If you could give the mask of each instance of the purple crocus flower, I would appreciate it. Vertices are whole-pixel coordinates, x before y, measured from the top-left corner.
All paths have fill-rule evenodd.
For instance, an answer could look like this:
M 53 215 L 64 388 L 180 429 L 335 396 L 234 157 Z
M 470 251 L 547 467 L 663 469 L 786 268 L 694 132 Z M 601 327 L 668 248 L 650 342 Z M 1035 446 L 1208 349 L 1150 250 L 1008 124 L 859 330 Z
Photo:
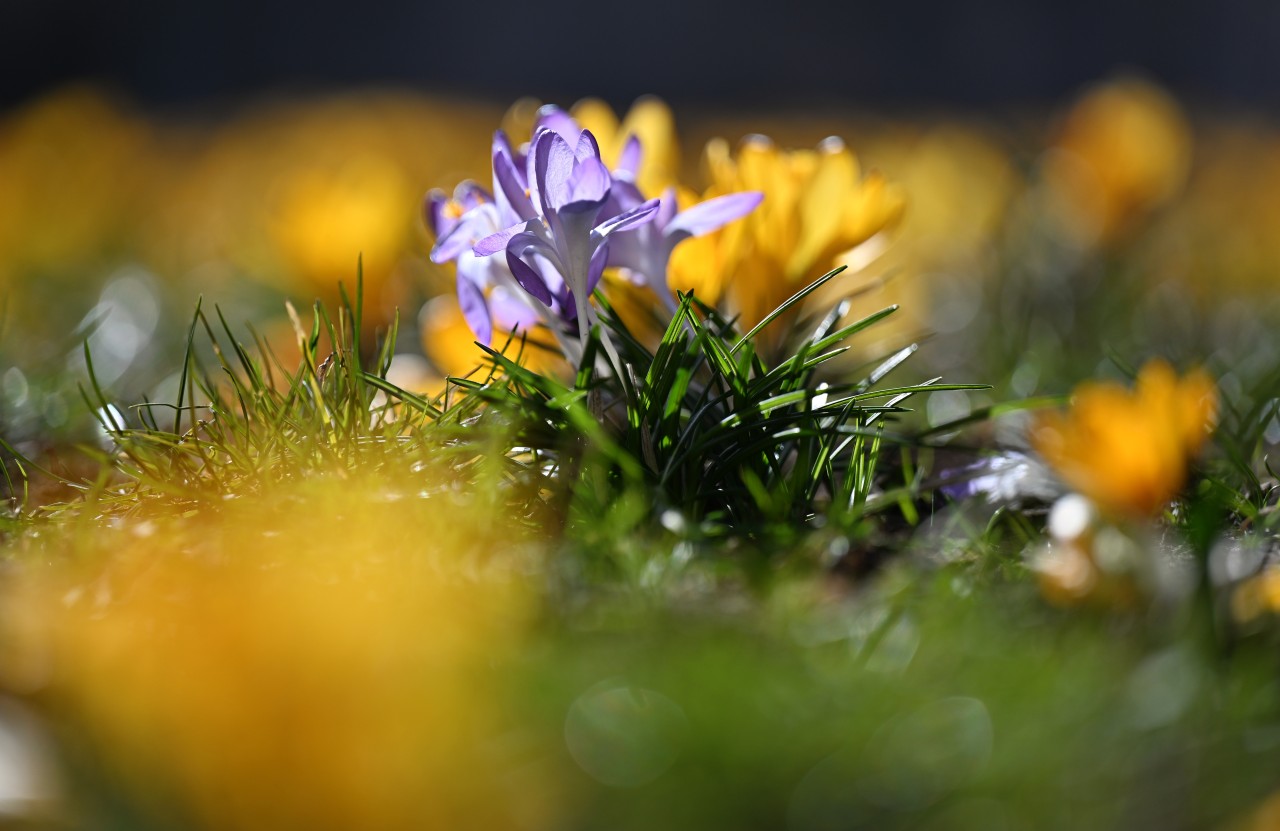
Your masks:
M 570 300 L 581 338 L 585 343 L 590 330 L 590 296 L 601 277 L 608 259 L 608 242 L 610 235 L 651 222 L 660 200 L 644 201 L 618 212 L 607 209 L 614 180 L 601 158 L 598 143 L 590 131 L 580 129 L 562 110 L 545 110 L 527 156 L 523 176 L 508 148 L 497 148 L 494 155 L 494 177 L 504 202 L 519 221 L 478 241 L 473 248 L 474 255 L 485 259 L 504 251 L 506 263 L 515 280 L 531 295 L 549 308 L 558 303 L 567 320 Z
M 435 263 L 455 262 L 457 269 L 457 294 L 464 317 L 478 340 L 487 346 L 491 343 L 495 325 L 509 331 L 530 329 L 542 319 L 538 306 L 520 287 L 502 259 L 477 257 L 472 249 L 477 242 L 509 225 L 516 218 L 501 198 L 496 199 L 476 183 L 468 181 L 460 184 L 451 198 L 437 189 L 429 193 L 424 208 L 427 224 L 438 239 L 430 255 Z
M 496 132 L 492 147 L 493 193 L 470 181 L 460 184 L 451 198 L 440 191 L 429 193 L 425 209 L 427 223 L 438 239 L 430 257 L 436 263 L 457 263 L 457 293 L 464 316 L 479 341 L 489 344 L 495 327 L 527 329 L 541 320 L 560 334 L 575 321 L 583 343 L 592 323 L 589 298 L 608 264 L 622 268 L 632 280 L 653 286 L 670 310 L 676 305 L 666 282 L 667 263 L 673 249 L 684 239 L 708 233 L 752 211 L 763 197 L 758 193 L 739 193 L 712 199 L 677 213 L 674 189 L 647 201 L 634 184 L 642 153 L 639 139 L 629 136 L 613 172 L 604 165 L 596 139 L 564 111 L 550 105 L 541 109 L 531 144 L 515 148 L 502 131 Z
M 433 189 L 427 195 L 424 205 L 424 217 L 429 228 L 438 240 L 444 239 L 464 220 L 468 212 L 483 204 L 493 201 L 492 197 L 474 181 L 466 180 L 457 186 L 452 197 L 439 189 Z
M 488 346 L 492 338 L 493 322 L 485 291 L 510 279 L 509 275 L 503 275 L 495 269 L 497 263 L 475 256 L 471 248 L 478 241 L 504 226 L 504 217 L 491 195 L 474 182 L 462 182 L 451 199 L 440 191 L 429 192 L 424 211 L 428 225 L 438 239 L 429 256 L 436 263 L 455 262 L 457 294 L 464 317 L 478 340 Z
M 667 283 L 667 267 L 672 251 L 684 240 L 710 233 L 750 213 L 762 202 L 763 193 L 750 191 L 714 197 L 677 213 L 676 188 L 668 188 L 659 199 L 659 205 L 651 222 L 629 233 L 618 236 L 610 247 L 609 264 L 623 269 L 634 283 L 650 286 L 672 311 L 676 302 Z M 638 189 L 629 182 L 615 181 L 612 197 L 617 203 L 619 210 L 626 210 L 644 201 Z

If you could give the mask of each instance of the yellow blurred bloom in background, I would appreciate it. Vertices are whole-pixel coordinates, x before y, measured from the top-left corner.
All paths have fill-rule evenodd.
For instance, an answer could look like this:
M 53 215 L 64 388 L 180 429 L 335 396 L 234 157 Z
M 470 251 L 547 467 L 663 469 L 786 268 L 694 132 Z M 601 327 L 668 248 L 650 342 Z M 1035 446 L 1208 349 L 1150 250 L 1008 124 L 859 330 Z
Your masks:
M 1069 487 L 1089 498 L 1106 514 L 1144 518 L 1160 510 L 1177 494 L 1186 481 L 1189 463 L 1202 447 L 1216 421 L 1217 393 L 1211 377 L 1199 370 L 1180 378 L 1167 363 L 1157 360 L 1143 366 L 1133 390 L 1112 382 L 1089 382 L 1077 387 L 1068 413 L 1043 413 L 1031 431 L 1032 445 Z
M 867 154 L 909 197 L 909 208 L 894 231 L 892 243 L 874 263 L 873 271 L 888 278 L 870 297 L 877 306 L 899 305 L 898 312 L 867 332 L 862 345 L 883 352 L 930 333 L 948 334 L 963 331 L 979 312 L 983 294 L 999 269 L 997 250 L 1003 225 L 1024 184 L 997 136 L 981 127 L 957 122 L 889 129 L 865 146 Z
M 1192 140 L 1190 125 L 1176 102 L 1160 88 L 1138 79 L 1121 79 L 1092 89 L 1069 111 L 1058 138 L 1045 160 L 1044 175 L 1068 229 L 1082 240 L 1109 242 L 1123 235 L 1151 211 L 1177 196 L 1185 183 L 1191 162 Z
M 853 152 L 839 139 L 827 139 L 814 150 L 782 151 L 764 136 L 745 138 L 735 156 L 723 139 L 712 140 L 705 150 L 705 164 L 711 183 L 703 198 L 743 191 L 762 191 L 765 201 L 749 216 L 705 237 L 686 241 L 672 253 L 667 280 L 672 290 L 693 291 L 706 302 L 724 301 L 731 310 L 740 314 L 743 327 L 755 324 L 801 287 L 839 263 L 843 254 L 894 224 L 902 214 L 905 201 L 900 189 L 875 172 L 863 177 Z
M 271 235 L 291 269 L 320 284 L 354 283 L 355 262 L 352 255 L 363 256 L 372 273 L 378 274 L 397 258 L 405 233 L 405 207 L 413 204 L 416 195 L 403 170 L 390 159 L 374 155 L 353 155 L 328 170 L 305 168 L 291 171 L 277 183 L 272 204 Z
M 1265 569 L 1255 576 L 1243 581 L 1233 589 L 1230 600 L 1230 606 L 1233 618 L 1240 623 L 1249 623 L 1264 615 L 1280 614 L 1280 569 L 1274 566 Z
M 1280 200 L 1274 198 L 1280 186 L 1280 136 L 1273 127 L 1241 120 L 1211 124 L 1200 133 L 1196 163 L 1184 194 L 1168 211 L 1154 234 L 1159 243 L 1150 253 L 1157 261 L 1152 270 L 1153 280 L 1179 279 L 1181 291 L 1210 310 L 1241 298 L 1252 304 L 1258 299 L 1269 302 L 1275 295 L 1276 274 L 1280 274 Z
M 104 94 L 88 88 L 72 88 L 40 99 L 9 117 L 0 128 L 0 272 L 0 276 L 22 269 L 45 274 L 88 264 L 112 247 L 120 247 L 144 193 L 139 173 L 153 137 L 147 123 L 131 116 Z
M 9 115 L 0 125 L 0 316 L 21 322 L 18 341 L 62 336 L 65 321 L 51 322 L 43 305 L 49 297 L 66 298 L 66 287 L 86 283 L 101 284 L 136 241 L 137 221 L 152 183 L 147 163 L 156 139 L 148 123 L 132 115 L 109 97 L 94 89 L 75 87 L 46 96 Z M 40 331 L 47 323 L 54 331 Z

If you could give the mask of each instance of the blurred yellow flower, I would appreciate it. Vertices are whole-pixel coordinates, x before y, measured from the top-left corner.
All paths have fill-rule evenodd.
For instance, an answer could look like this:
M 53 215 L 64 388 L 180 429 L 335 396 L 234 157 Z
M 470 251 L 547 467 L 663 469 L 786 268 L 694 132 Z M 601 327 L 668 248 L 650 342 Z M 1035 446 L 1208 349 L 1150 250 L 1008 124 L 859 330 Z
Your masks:
M 695 291 L 705 302 L 725 301 L 747 327 L 760 320 L 794 292 L 839 263 L 842 255 L 898 221 L 905 203 L 900 189 L 875 172 L 863 177 L 853 152 L 840 139 L 828 138 L 814 150 L 781 151 L 766 137 L 752 136 L 743 141 L 735 157 L 725 140 L 712 140 L 705 150 L 705 164 L 712 183 L 704 198 L 742 191 L 762 191 L 765 201 L 747 217 L 705 237 L 686 241 L 672 253 L 667 280 L 672 290 Z
M 1224 827 L 1228 831 L 1280 831 L 1280 790 L 1277 790 L 1266 798 L 1243 818 Z
M 1043 413 L 1031 431 L 1031 440 L 1036 450 L 1071 488 L 1090 499 L 1108 514 L 1135 517 L 1150 516 L 1169 502 L 1185 483 L 1189 462 L 1199 452 L 1216 421 L 1217 395 L 1213 380 L 1201 370 L 1180 378 L 1169 365 L 1156 359 L 1143 366 L 1133 390 L 1111 382 L 1090 382 L 1077 387 L 1069 413 Z
M 1069 112 L 1058 138 L 1045 161 L 1044 175 L 1069 229 L 1085 240 L 1111 241 L 1129 230 L 1134 222 L 1177 195 L 1187 179 L 1193 142 L 1187 120 L 1175 101 L 1158 87 L 1137 79 L 1123 79 L 1090 90 Z
M 1237 622 L 1249 623 L 1266 614 L 1274 615 L 1280 613 L 1280 568 L 1272 567 L 1266 569 L 1259 574 L 1244 581 L 1234 588 L 1231 597 L 1230 604 L 1232 615 Z
M 1180 279 L 1180 296 L 1186 296 L 1211 309 L 1243 295 L 1249 299 L 1274 297 L 1275 277 L 1280 271 L 1280 201 L 1274 197 L 1280 187 L 1280 134 L 1246 122 L 1228 122 L 1207 126 L 1198 142 L 1197 162 L 1184 195 L 1166 212 L 1152 237 L 1158 242 L 1149 252 L 1158 261 L 1148 270 L 1154 280 Z
M 991 244 L 1021 183 L 1005 148 L 989 132 L 961 123 L 943 123 L 920 131 L 894 130 L 881 137 L 868 152 L 873 152 L 877 165 L 910 195 L 910 210 L 904 215 L 894 246 L 903 256 L 922 261 L 926 267 L 942 267 L 974 257 Z
M 40 99 L 8 116 L 0 128 L 0 286 L 22 278 L 73 278 L 98 277 L 111 254 L 127 249 L 139 219 L 139 205 L 148 177 L 147 163 L 153 138 L 148 124 L 128 114 L 110 98 L 92 88 L 68 88 Z
M 367 315 L 383 323 L 408 300 L 429 272 L 426 234 L 419 226 L 420 196 L 439 179 L 482 175 L 487 167 L 487 134 L 497 114 L 483 106 L 382 92 L 366 93 L 276 104 L 243 112 L 205 139 L 182 171 L 176 171 L 154 219 L 153 247 L 171 252 L 172 268 L 212 270 L 210 266 L 275 284 L 308 300 L 316 296 L 335 303 L 339 280 L 354 290 L 357 258 L 363 256 Z
M 331 168 L 306 167 L 286 172 L 276 186 L 272 208 L 271 234 L 285 259 L 295 271 L 321 284 L 335 285 L 341 281 L 353 286 L 357 257 L 362 255 L 367 268 L 376 273 L 387 269 L 398 256 L 407 232 L 406 213 L 417 197 L 404 172 L 392 159 L 374 154 L 354 154 Z
M 999 137 L 982 127 L 953 122 L 930 125 L 924 129 L 902 126 L 884 131 L 863 147 L 867 156 L 910 196 L 910 205 L 893 235 L 893 241 L 868 271 L 891 277 L 868 298 L 878 306 L 899 305 L 898 312 L 864 334 L 854 346 L 860 359 L 869 352 L 881 354 L 930 332 L 946 334 L 964 330 L 979 312 L 985 286 L 999 270 L 997 249 L 1004 222 L 1023 183 Z
M 519 531 L 496 508 L 461 507 L 450 496 L 422 497 L 422 483 L 347 475 L 275 491 L 267 499 L 237 500 L 218 519 L 150 519 L 96 532 L 90 567 L 67 566 L 28 577 L 7 601 L 18 631 L 0 631 L 7 646 L 46 655 L 22 666 L 53 666 L 43 700 L 52 702 L 92 769 L 139 810 L 176 827 L 271 830 L 541 828 L 552 789 L 494 745 L 507 727 L 499 665 L 517 653 L 532 612 L 531 598 L 504 553 L 518 549 Z
M 1051 508 L 1046 525 L 1049 540 L 1031 552 L 1029 564 L 1036 576 L 1042 596 L 1056 606 L 1072 606 L 1085 603 L 1111 609 L 1133 608 L 1142 596 L 1144 558 L 1141 543 L 1114 526 L 1101 522 L 1096 508 L 1087 497 L 1072 493 L 1061 497 Z

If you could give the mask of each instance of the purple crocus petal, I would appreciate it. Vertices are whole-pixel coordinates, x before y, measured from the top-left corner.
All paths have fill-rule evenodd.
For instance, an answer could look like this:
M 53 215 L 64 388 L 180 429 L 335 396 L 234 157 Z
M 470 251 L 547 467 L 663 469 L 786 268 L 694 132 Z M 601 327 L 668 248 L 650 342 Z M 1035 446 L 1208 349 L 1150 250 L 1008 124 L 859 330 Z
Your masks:
M 492 196 L 481 186 L 473 180 L 465 180 L 455 187 L 454 199 L 464 211 L 468 211 L 480 205 L 493 201 Z
M 524 261 L 521 254 L 509 248 L 506 254 L 508 266 L 516 280 L 528 293 L 547 306 L 551 306 L 553 298 L 544 279 L 539 272 Z
M 567 324 L 574 324 L 578 318 L 577 308 L 572 293 L 566 284 L 557 295 L 557 307 L 560 318 Z
M 634 184 L 622 179 L 613 178 L 608 197 L 601 206 L 597 215 L 598 218 L 607 218 L 619 215 L 645 201 L 643 196 Z
M 580 212 L 598 209 L 608 196 L 612 180 L 608 170 L 598 158 L 588 158 L 574 168 L 565 188 L 567 197 L 559 209 L 563 211 Z
M 514 162 L 504 136 L 500 131 L 497 135 L 502 137 L 501 143 L 495 139 L 492 163 L 493 169 L 495 193 L 505 200 L 506 205 L 515 215 L 524 220 L 534 219 L 536 213 L 521 172 Z
M 473 248 L 474 255 L 482 257 L 490 256 L 507 248 L 508 242 L 516 235 L 526 230 L 527 222 L 520 222 L 503 230 L 485 237 L 476 242 Z
M 482 290 L 486 290 L 496 284 L 501 282 L 506 275 L 506 267 L 504 262 L 492 257 L 478 257 L 469 250 L 465 250 L 455 261 L 458 279 L 467 279 Z
M 461 220 L 453 223 L 451 230 L 437 241 L 430 253 L 430 258 L 433 263 L 441 264 L 455 260 L 464 252 L 471 248 L 474 242 L 474 236 L 466 217 Z
M 556 133 L 551 130 L 544 129 L 535 133 L 530 145 L 526 160 L 526 174 L 525 181 L 529 191 L 531 203 L 536 211 L 543 215 L 547 211 L 544 193 L 548 158 L 547 147 Z
M 525 160 L 521 154 L 512 145 L 509 138 L 503 130 L 495 131 L 491 152 L 492 155 L 496 155 L 501 152 L 517 167 L 522 167 Z
M 598 142 L 592 133 L 588 130 L 582 129 L 580 134 L 577 139 L 574 151 L 575 158 L 580 162 L 590 159 L 601 160 L 601 154 Z
M 465 213 L 459 218 L 451 218 L 449 209 L 442 208 L 438 224 L 444 231 L 438 238 L 430 253 L 430 261 L 440 264 L 457 260 L 463 253 L 468 251 L 479 237 L 490 233 L 496 224 L 493 219 L 496 206 L 490 203 L 486 205 L 480 205 Z
M 459 273 L 457 281 L 457 291 L 458 299 L 464 318 L 480 343 L 488 346 L 492 338 L 492 321 L 483 291 L 476 283 Z
M 423 217 L 428 228 L 437 239 L 448 233 L 451 228 L 444 227 L 447 219 L 443 214 L 444 207 L 448 201 L 448 197 L 441 189 L 432 189 L 427 194 L 423 203 Z
M 742 192 L 717 197 L 695 205 L 677 214 L 664 231 L 669 241 L 675 238 L 675 243 L 687 237 L 696 237 L 716 230 L 730 222 L 746 216 L 758 206 L 764 198 L 761 192 Z
M 642 158 L 642 146 L 640 140 L 634 135 L 629 135 L 620 154 L 615 174 L 621 175 L 626 181 L 633 182 L 638 172 Z
M 487 191 L 474 182 L 467 180 L 458 185 L 452 198 L 437 188 L 432 190 L 425 197 L 423 208 L 426 224 L 438 241 L 448 237 L 459 224 L 466 221 L 466 215 L 477 207 L 492 201 Z M 442 262 L 453 258 L 447 256 Z
M 655 214 L 653 222 L 657 228 L 665 230 L 678 213 L 678 203 L 676 189 L 670 186 L 663 192 L 658 210 Z
M 609 246 L 607 239 L 595 251 L 590 260 L 586 289 L 588 296 L 600 282 L 608 260 Z
M 536 149 L 542 156 L 537 163 L 540 193 L 544 215 L 557 211 L 570 200 L 572 189 L 570 182 L 577 166 L 577 160 L 570 145 L 556 133 L 544 134 L 549 137 L 540 142 Z
M 655 198 L 643 203 L 596 226 L 594 232 L 603 236 L 637 227 L 651 221 L 659 205 L 660 200 Z
M 614 179 L 610 195 L 610 204 L 616 204 L 619 209 L 614 213 L 621 213 L 642 204 L 645 200 L 644 196 L 632 182 Z
M 539 272 L 553 296 L 564 293 L 565 282 L 555 261 L 542 253 L 542 249 L 535 248 L 525 251 L 524 260 Z
M 649 226 L 642 226 L 632 232 L 626 232 L 607 237 L 609 244 L 609 266 L 625 269 L 629 274 L 625 275 L 634 282 L 647 276 L 636 272 L 645 272 L 649 249 L 651 248 L 652 236 L 645 231 Z
M 535 123 L 535 132 L 545 129 L 553 131 L 572 146 L 577 143 L 582 131 L 577 122 L 565 111 L 554 105 L 544 105 L 538 112 L 538 117 Z

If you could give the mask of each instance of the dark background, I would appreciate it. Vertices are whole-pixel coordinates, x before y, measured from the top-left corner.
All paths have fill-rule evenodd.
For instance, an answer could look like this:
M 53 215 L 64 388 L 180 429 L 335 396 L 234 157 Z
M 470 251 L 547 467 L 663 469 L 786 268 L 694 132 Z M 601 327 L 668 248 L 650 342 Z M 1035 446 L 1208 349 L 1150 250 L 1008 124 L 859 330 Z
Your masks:
M 1280 110 L 1280 4 L 1249 0 L 1145 2 L 1090 0 L 1046 3 L 1029 0 L 885 0 L 785 4 L 776 0 L 744 0 L 736 3 L 687 0 L 487 0 L 362 2 L 259 0 L 98 0 L 0 0 L 0 108 L 8 108 L 63 82 L 82 79 L 105 81 L 145 104 L 160 107 L 201 106 L 254 94 L 388 82 L 432 91 L 477 94 L 502 102 L 526 94 L 562 99 L 597 93 L 620 105 L 647 91 L 684 105 L 811 105 L 835 102 L 888 106 L 1005 106 L 1059 100 L 1085 83 L 1118 71 L 1140 71 L 1193 102 Z

